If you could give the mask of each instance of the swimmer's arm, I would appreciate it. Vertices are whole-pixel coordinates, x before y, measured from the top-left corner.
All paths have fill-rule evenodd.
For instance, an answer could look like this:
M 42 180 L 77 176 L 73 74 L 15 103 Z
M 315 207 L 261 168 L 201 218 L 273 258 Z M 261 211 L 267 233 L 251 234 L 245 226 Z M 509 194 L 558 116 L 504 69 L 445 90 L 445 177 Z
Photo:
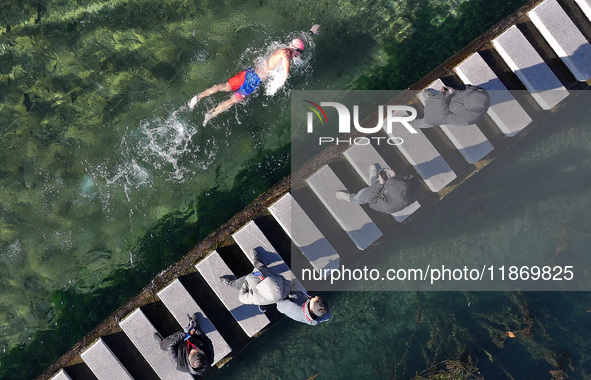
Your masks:
M 286 81 L 287 79 L 289 74 L 290 64 L 290 58 L 287 52 L 283 50 L 282 55 L 282 65 L 284 70 L 283 73 L 283 78 L 281 84 L 282 86 Z

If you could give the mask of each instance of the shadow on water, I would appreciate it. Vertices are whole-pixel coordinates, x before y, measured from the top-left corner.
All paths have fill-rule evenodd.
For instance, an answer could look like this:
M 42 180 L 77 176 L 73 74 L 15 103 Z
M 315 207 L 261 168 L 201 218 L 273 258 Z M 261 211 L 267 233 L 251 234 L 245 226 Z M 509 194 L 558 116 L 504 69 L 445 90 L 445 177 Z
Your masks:
M 259 195 L 288 174 L 288 165 L 278 167 L 272 164 L 289 157 L 290 145 L 275 151 L 262 151 L 245 166 L 235 178 L 234 186 L 230 189 L 210 188 L 198 196 L 194 204 L 181 212 L 175 212 L 165 216 L 138 241 L 131 251 L 136 265 L 129 268 L 120 268 L 113 271 L 112 275 L 104 281 L 106 285 L 89 293 L 69 289 L 59 290 L 48 296 L 57 317 L 51 329 L 36 332 L 27 344 L 18 345 L 1 356 L 0 379 L 18 379 L 33 378 L 40 373 L 88 332 L 131 297 L 136 294 L 164 268 L 174 263 L 194 246 L 195 242 L 204 238 Z
M 458 227 L 455 223 L 449 222 L 463 218 L 467 221 L 462 225 L 462 231 L 467 235 L 483 234 L 504 224 L 510 224 L 515 215 L 526 215 L 533 212 L 536 219 L 544 219 L 550 222 L 556 219 L 555 225 L 558 230 L 560 217 L 568 224 L 572 218 L 565 205 L 563 215 L 543 215 L 541 205 L 562 198 L 572 201 L 582 199 L 587 190 L 591 185 L 591 177 L 580 174 L 587 171 L 588 162 L 584 159 L 588 154 L 584 146 L 571 146 L 563 149 L 560 144 L 568 144 L 571 139 L 579 138 L 583 140 L 586 136 L 588 113 L 578 111 L 589 97 L 582 94 L 579 99 L 568 105 L 565 111 L 569 117 L 565 118 L 563 113 L 551 118 L 527 137 L 529 143 L 547 147 L 533 149 L 521 142 L 512 149 L 495 159 L 493 165 L 488 166 L 449 195 L 441 202 L 433 206 L 429 212 L 428 219 L 406 228 L 406 236 L 413 236 L 413 245 L 419 246 L 426 243 L 434 243 L 454 234 Z M 587 226 L 573 226 L 573 229 L 586 233 Z M 562 135 L 556 134 L 559 126 L 563 130 Z M 532 209 L 533 201 L 540 205 Z M 424 229 L 430 230 L 429 234 L 423 234 Z M 453 202 L 454 207 L 449 207 L 448 202 Z M 498 167 L 506 168 L 499 172 Z
M 521 0 L 496 1 L 478 0 L 461 3 L 456 17 L 447 17 L 444 22 L 439 24 L 432 22 L 438 13 L 438 7 L 427 0 L 420 0 L 416 12 L 408 15 L 412 23 L 414 30 L 413 35 L 400 43 L 393 35 L 385 42 L 383 49 L 388 56 L 386 64 L 373 68 L 371 72 L 358 78 L 352 86 L 356 89 L 372 90 L 391 89 L 404 89 L 416 81 L 450 57 L 500 20 L 509 15 L 528 1 Z

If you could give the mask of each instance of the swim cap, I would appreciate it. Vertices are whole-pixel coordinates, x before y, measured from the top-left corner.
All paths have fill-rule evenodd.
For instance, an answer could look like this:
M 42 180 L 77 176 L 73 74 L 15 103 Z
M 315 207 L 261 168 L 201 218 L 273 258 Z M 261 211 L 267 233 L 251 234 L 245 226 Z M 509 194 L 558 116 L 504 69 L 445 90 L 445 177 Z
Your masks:
M 299 49 L 303 51 L 305 46 L 304 47 L 304 42 L 300 39 L 296 39 L 292 40 L 289 46 L 291 48 Z

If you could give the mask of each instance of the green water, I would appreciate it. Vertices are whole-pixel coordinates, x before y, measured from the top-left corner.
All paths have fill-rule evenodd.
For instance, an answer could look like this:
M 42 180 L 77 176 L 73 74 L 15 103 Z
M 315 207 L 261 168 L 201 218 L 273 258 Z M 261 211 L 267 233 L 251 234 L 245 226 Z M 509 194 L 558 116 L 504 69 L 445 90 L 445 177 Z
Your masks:
M 362 73 L 373 79 L 394 75 L 389 85 L 406 87 L 445 58 L 525 1 L 349 1 L 330 2 L 278 1 L 71 1 L 0 2 L 0 377 L 21 379 L 35 376 L 161 271 L 182 256 L 201 239 L 285 175 L 289 169 L 289 91 L 293 89 L 339 89 L 349 87 Z M 295 65 L 287 87 L 272 97 L 261 92 L 205 127 L 201 126 L 204 111 L 227 97 L 221 94 L 203 101 L 193 113 L 181 107 L 195 93 L 223 81 L 265 54 L 269 46 L 275 46 L 305 32 L 313 22 L 322 24 L 322 34 L 313 41 L 306 37 L 309 48 Z M 417 51 L 433 53 L 432 59 L 417 59 Z M 383 86 L 362 80 L 356 86 Z M 443 52 L 437 41 L 448 41 Z M 32 364 L 29 359 L 33 351 L 38 357 Z
M 351 293 L 331 293 L 326 296 L 333 310 L 333 320 L 317 327 L 301 326 L 289 320 L 282 320 L 278 325 L 258 339 L 243 352 L 210 378 L 217 379 L 309 379 L 313 378 L 322 379 L 409 379 L 428 368 L 450 358 L 473 364 L 485 379 L 551 379 L 550 371 L 564 369 L 571 379 L 588 379 L 591 373 L 591 356 L 587 346 L 591 335 L 588 330 L 589 317 L 588 310 L 591 300 L 590 294 L 526 293 L 451 293 L 355 292 Z M 506 331 L 516 332 L 514 339 L 506 337 Z

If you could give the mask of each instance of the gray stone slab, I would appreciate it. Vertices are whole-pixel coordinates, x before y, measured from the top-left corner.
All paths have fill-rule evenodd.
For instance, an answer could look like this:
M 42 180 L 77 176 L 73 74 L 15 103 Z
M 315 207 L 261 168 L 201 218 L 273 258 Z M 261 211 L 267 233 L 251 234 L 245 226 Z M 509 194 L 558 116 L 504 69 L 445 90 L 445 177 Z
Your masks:
M 82 359 L 88 367 L 99 380 L 111 380 L 115 379 L 120 380 L 133 380 L 133 378 L 119 360 L 113 353 L 101 338 L 81 354 Z
M 478 53 L 474 53 L 454 69 L 457 74 L 464 83 L 482 87 L 488 91 L 490 96 L 491 104 L 487 113 L 503 133 L 508 136 L 512 136 L 516 134 L 532 122 L 531 118 L 515 99 Z
M 187 315 L 191 315 L 196 312 L 198 316 L 198 324 L 206 335 L 211 340 L 214 351 L 213 365 L 218 362 L 231 352 L 231 348 L 218 331 L 210 320 L 189 293 L 180 281 L 177 279 L 158 293 L 159 297 L 181 327 L 185 327 L 188 323 L 188 319 Z
M 153 336 L 157 331 L 142 311 L 138 308 L 119 323 L 120 327 L 154 371 L 162 380 L 191 380 L 194 378 L 188 373 L 177 371 L 170 360 L 166 351 L 161 350 L 159 346 L 154 340 Z
M 382 233 L 360 205 L 353 203 L 340 200 L 334 195 L 338 191 L 347 190 L 343 184 L 334 173 L 329 166 L 325 166 L 305 181 L 341 227 L 348 235 L 357 247 L 361 250 L 365 249 L 382 236 Z
M 62 369 L 55 375 L 50 379 L 52 380 L 71 380 L 71 377 Z
M 546 0 L 527 13 L 530 19 L 552 48 L 562 60 L 578 81 L 586 81 L 591 79 L 591 45 L 556 0 Z
M 514 25 L 491 42 L 500 55 L 510 68 L 518 77 L 525 86 L 542 109 L 548 110 L 554 107 L 570 94 L 519 29 Z
M 411 204 L 405 208 L 395 213 L 391 214 L 397 222 L 402 222 L 416 211 L 421 207 L 420 202 L 416 201 Z
M 589 20 L 591 21 L 591 0 L 575 0 L 578 5 L 584 13 Z
M 449 124 L 451 125 L 441 125 L 439 126 L 468 163 L 473 164 L 479 161 L 494 149 L 492 145 L 481 131 L 477 125 L 459 126 Z M 442 81 L 439 79 L 429 85 L 428 88 L 440 91 L 444 85 Z M 420 92 L 418 97 L 422 104 L 425 104 L 424 92 Z
M 369 175 L 369 167 L 374 164 L 378 164 L 379 168 L 388 168 L 388 166 L 382 157 L 370 143 L 366 145 L 354 145 L 343 153 L 343 155 L 355 170 L 368 187 L 371 185 Z
M 388 167 L 385 161 L 382 157 L 371 144 L 366 145 L 354 145 L 343 153 L 343 155 L 369 187 L 371 185 L 369 175 L 369 165 L 378 164 L 380 168 L 386 168 Z M 397 222 L 402 222 L 403 221 L 414 212 L 420 208 L 419 202 L 415 201 L 414 203 L 395 213 L 391 214 Z
M 417 172 L 432 192 L 438 192 L 454 180 L 457 176 L 420 129 L 417 133 L 410 133 L 404 125 L 399 122 L 392 123 L 392 133 L 388 133 L 384 125 L 384 129 L 389 136 L 393 138 L 401 138 L 404 142 L 396 146 Z M 393 116 L 402 116 L 401 111 L 396 111 Z
M 235 241 L 250 261 L 254 264 L 252 253 L 253 248 L 261 247 L 257 250 L 260 261 L 264 263 L 267 267 L 292 282 L 292 289 L 306 292 L 304 288 L 296 277 L 259 228 L 254 221 L 250 221 L 235 233 L 232 236 Z
M 219 277 L 226 275 L 232 276 L 234 275 L 216 251 L 212 251 L 207 257 L 199 262 L 196 266 L 197 269 L 225 306 L 231 313 L 245 333 L 250 337 L 261 331 L 264 327 L 270 323 L 269 319 L 264 314 L 260 312 L 257 306 L 253 305 L 246 305 L 241 303 L 238 298 L 238 291 L 232 287 L 219 282 Z
M 312 265 L 312 267 L 320 271 L 324 269 L 334 269 L 338 268 L 340 261 L 340 257 L 334 248 L 330 243 L 322 234 L 290 193 L 287 193 L 268 208 L 271 214 L 285 231 L 290 238 Z

